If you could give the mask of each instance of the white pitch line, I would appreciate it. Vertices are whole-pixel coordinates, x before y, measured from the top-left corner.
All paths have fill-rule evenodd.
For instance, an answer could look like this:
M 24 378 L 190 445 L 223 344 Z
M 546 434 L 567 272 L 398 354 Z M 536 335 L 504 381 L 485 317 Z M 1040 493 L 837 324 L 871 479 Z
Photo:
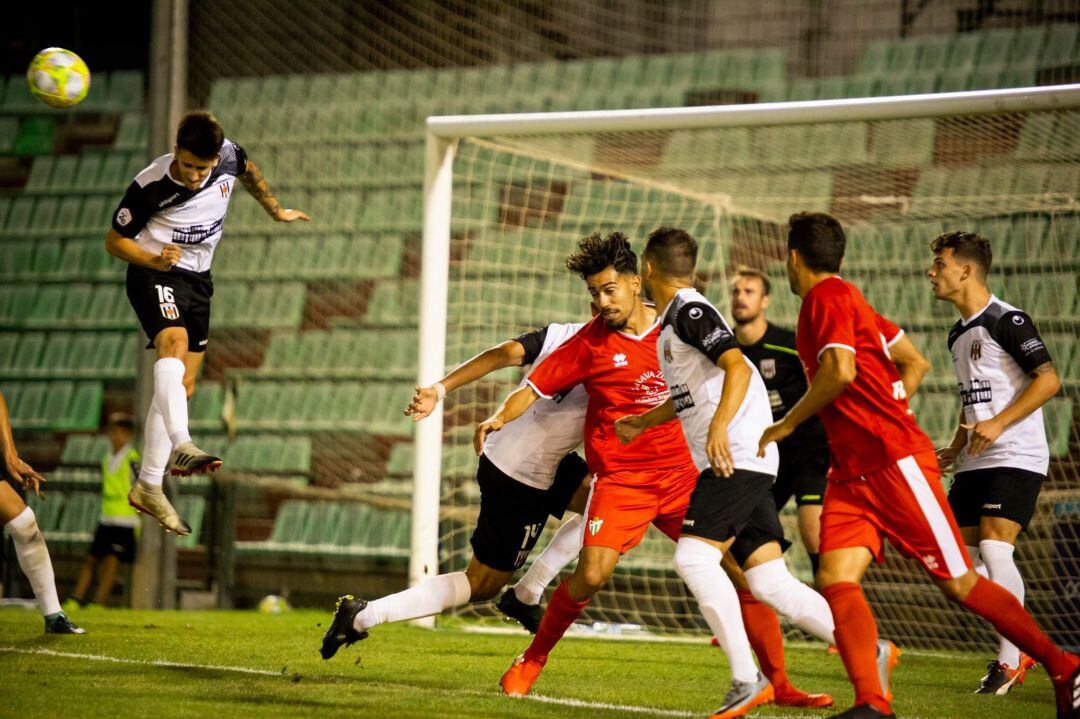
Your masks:
M 283 676 L 280 672 L 244 667 L 173 662 L 166 660 L 140 660 L 82 653 L 62 652 L 44 648 L 26 649 L 14 647 L 0 647 L 0 652 L 23 654 L 41 655 L 125 664 L 171 668 L 180 668 L 225 671 L 266 676 Z

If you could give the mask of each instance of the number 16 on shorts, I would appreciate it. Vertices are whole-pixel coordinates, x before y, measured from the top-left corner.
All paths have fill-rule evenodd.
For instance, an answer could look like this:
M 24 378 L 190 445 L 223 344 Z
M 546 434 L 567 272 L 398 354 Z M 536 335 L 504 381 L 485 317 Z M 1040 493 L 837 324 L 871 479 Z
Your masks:
M 156 283 L 155 287 L 157 292 L 160 310 L 162 314 L 166 319 L 173 320 L 179 318 L 179 311 L 174 299 L 173 288 Z

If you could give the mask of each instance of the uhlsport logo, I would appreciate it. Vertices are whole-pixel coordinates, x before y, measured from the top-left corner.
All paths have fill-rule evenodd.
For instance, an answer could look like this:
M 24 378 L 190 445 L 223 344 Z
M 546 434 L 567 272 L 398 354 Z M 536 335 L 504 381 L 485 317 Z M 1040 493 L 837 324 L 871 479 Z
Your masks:
M 614 367 L 624 367 L 628 365 L 628 362 L 625 353 L 618 353 L 613 356 Z
M 594 517 L 589 521 L 588 526 L 590 534 L 594 536 L 599 532 L 603 524 L 604 520 L 598 517 Z

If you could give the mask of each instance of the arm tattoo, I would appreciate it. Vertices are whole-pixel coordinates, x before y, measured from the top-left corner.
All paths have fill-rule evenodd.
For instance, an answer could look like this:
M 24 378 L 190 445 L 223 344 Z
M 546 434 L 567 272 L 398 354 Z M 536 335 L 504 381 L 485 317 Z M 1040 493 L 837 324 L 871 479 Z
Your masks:
M 1052 362 L 1046 362 L 1034 368 L 1028 375 L 1033 378 L 1047 373 L 1056 371 Z
M 246 172 L 239 178 L 241 183 L 250 195 L 256 199 L 271 216 L 275 215 L 280 209 L 280 205 L 256 164 L 248 159 Z

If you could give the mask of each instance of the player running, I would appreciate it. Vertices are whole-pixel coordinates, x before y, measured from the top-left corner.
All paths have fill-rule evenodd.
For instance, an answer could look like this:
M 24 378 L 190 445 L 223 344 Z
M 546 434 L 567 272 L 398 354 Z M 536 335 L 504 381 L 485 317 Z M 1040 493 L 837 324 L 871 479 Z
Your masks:
M 45 478 L 20 458 L 14 440 L 6 403 L 0 393 L 0 447 L 3 463 L 0 467 L 0 523 L 12 539 L 19 565 L 29 581 L 44 618 L 45 634 L 86 634 L 85 630 L 75 625 L 62 610 L 56 588 L 54 571 L 44 537 L 37 524 L 35 514 L 5 480 L 20 484 L 24 490 L 33 490 L 34 494 L 44 500 L 40 485 Z
M 737 268 L 731 284 L 731 308 L 736 338 L 744 355 L 756 366 L 768 391 L 774 421 L 779 421 L 807 390 L 806 376 L 795 348 L 795 332 L 767 321 L 766 315 L 771 296 L 770 278 L 759 270 L 745 266 Z M 788 437 L 779 443 L 779 468 L 772 492 L 778 512 L 794 497 L 796 504 L 800 535 L 815 574 L 818 568 L 821 507 L 825 490 L 829 461 L 828 446 L 823 426 L 817 417 L 813 416 L 801 425 Z M 910 398 L 931 366 L 902 330 L 886 320 L 883 329 L 891 360 L 896 366 Z
M 669 398 L 655 350 L 660 325 L 654 308 L 640 301 L 641 280 L 637 273 L 637 259 L 623 234 L 614 233 L 603 239 L 597 234 L 584 239 L 567 261 L 567 269 L 583 278 L 601 314 L 556 351 L 527 378 L 527 385 L 510 394 L 492 417 L 477 426 L 476 443 L 478 449 L 488 435 L 512 423 L 542 398 L 554 397 L 583 385 L 589 397 L 585 434 L 587 460 L 597 473 L 589 503 L 584 544 L 575 572 L 553 594 L 533 642 L 502 677 L 501 686 L 508 695 L 526 695 L 539 676 L 554 645 L 610 577 L 621 555 L 640 542 L 650 522 L 677 542 L 697 474 L 678 423 L 669 420 L 644 431 L 645 440 L 626 448 L 620 444 L 613 423 L 616 418 L 664 403 Z M 730 582 L 717 563 L 704 562 L 681 547 L 676 553 L 676 567 L 698 599 L 704 615 L 719 636 L 747 644 L 739 613 L 722 609 L 716 598 L 726 584 L 732 607 L 737 603 Z M 732 717 L 744 715 L 749 699 L 768 700 L 772 691 L 754 668 L 751 686 L 760 688 L 749 698 L 740 694 L 722 715 Z
M 759 455 L 765 456 L 769 443 L 782 440 L 811 415 L 818 414 L 824 424 L 831 451 L 831 463 L 821 523 L 821 562 L 817 579 L 835 617 L 837 645 L 855 692 L 855 706 L 837 716 L 846 719 L 877 719 L 894 716 L 878 672 L 877 626 L 859 584 L 871 561 L 882 557 L 882 537 L 886 537 L 902 554 L 919 560 L 944 594 L 990 622 L 1002 634 L 1047 668 L 1055 688 L 1058 719 L 1080 719 L 1080 657 L 1062 651 L 1044 634 L 1011 593 L 974 572 L 940 482 L 940 471 L 930 440 L 917 425 L 908 408 L 903 384 L 888 358 L 876 313 L 855 286 L 838 277 L 846 240 L 839 221 L 825 213 L 799 213 L 789 220 L 787 271 L 792 291 L 803 299 L 797 333 L 797 348 L 810 380 L 808 391 L 782 420 L 768 427 L 759 441 Z
M 179 476 L 217 470 L 223 462 L 193 445 L 188 428 L 187 400 L 192 396 L 209 337 L 210 301 L 213 291 L 210 269 L 236 179 L 276 221 L 309 220 L 305 213 L 281 207 L 257 168 L 240 146 L 224 138 L 221 127 L 209 112 L 190 112 L 179 123 L 174 151 L 157 158 L 135 177 L 116 210 L 104 244 L 110 254 L 128 263 L 126 293 L 150 342 L 146 349 L 156 348 L 158 358 L 154 366 L 154 393 L 144 426 L 144 447 L 139 477 L 128 498 L 131 506 L 156 518 L 164 529 L 182 536 L 191 532 L 161 489 L 166 469 Z
M 678 416 L 699 475 L 686 515 L 676 558 L 690 556 L 701 566 L 715 567 L 728 552 L 738 562 L 752 595 L 787 617 L 797 626 L 830 645 L 834 642 L 832 617 L 825 599 L 790 574 L 782 558 L 786 543 L 771 492 L 779 460 L 776 446 L 768 446 L 765 457 L 757 457 L 757 439 L 772 420 L 766 386 L 750 361 L 741 353 L 733 333 L 716 308 L 693 288 L 698 247 L 695 239 L 682 229 L 660 228 L 650 234 L 643 256 L 645 292 L 661 309 L 662 327 L 658 345 L 658 358 L 671 398 L 647 413 L 620 418 L 615 425 L 621 440 L 630 440 L 644 429 Z M 773 692 L 771 685 L 758 675 L 746 643 L 717 635 L 732 660 L 733 688 L 724 705 L 749 709 Z M 729 583 L 715 602 L 722 613 L 735 616 L 736 593 Z M 709 592 L 711 587 L 690 584 L 695 572 L 687 572 L 686 580 L 698 597 Z M 821 694 L 819 700 L 800 704 L 804 706 L 831 706 L 832 698 Z
M 584 390 L 577 388 L 566 395 L 536 403 L 525 417 L 504 432 L 488 436 L 479 459 L 477 478 L 481 493 L 480 510 L 472 538 L 473 555 L 465 571 L 439 575 L 406 590 L 368 602 L 348 595 L 340 597 L 331 626 L 324 635 L 321 654 L 327 660 L 343 647 L 368 637 L 368 630 L 380 624 L 428 616 L 472 602 L 492 599 L 526 561 L 550 516 L 561 518 L 568 509 L 576 514 L 567 519 L 515 589 L 504 593 L 496 607 L 534 633 L 539 623 L 539 602 L 544 589 L 579 553 L 581 520 L 587 498 L 589 470 L 574 450 L 582 441 L 587 399 Z M 532 372 L 543 366 L 545 359 L 583 327 L 583 323 L 550 325 L 502 343 L 475 356 L 429 387 L 419 387 L 405 413 L 418 421 L 428 415 L 447 394 L 504 367 L 532 365 Z
M 977 572 L 1001 585 L 1023 603 L 1024 584 L 1013 557 L 1016 540 L 1031 519 L 1050 460 L 1041 407 L 1060 389 L 1060 381 L 1049 354 L 1029 315 L 991 295 L 986 282 L 992 259 L 990 241 L 971 233 L 950 231 L 932 241 L 933 261 L 928 273 L 936 298 L 953 303 L 962 317 L 949 332 L 948 343 L 960 388 L 963 410 L 951 445 L 938 453 L 940 469 L 945 473 L 955 464 L 955 476 L 947 498 Z M 1022 681 L 1033 662 L 1008 640 L 1000 636 L 999 654 L 989 665 L 976 693 L 1003 695 Z

